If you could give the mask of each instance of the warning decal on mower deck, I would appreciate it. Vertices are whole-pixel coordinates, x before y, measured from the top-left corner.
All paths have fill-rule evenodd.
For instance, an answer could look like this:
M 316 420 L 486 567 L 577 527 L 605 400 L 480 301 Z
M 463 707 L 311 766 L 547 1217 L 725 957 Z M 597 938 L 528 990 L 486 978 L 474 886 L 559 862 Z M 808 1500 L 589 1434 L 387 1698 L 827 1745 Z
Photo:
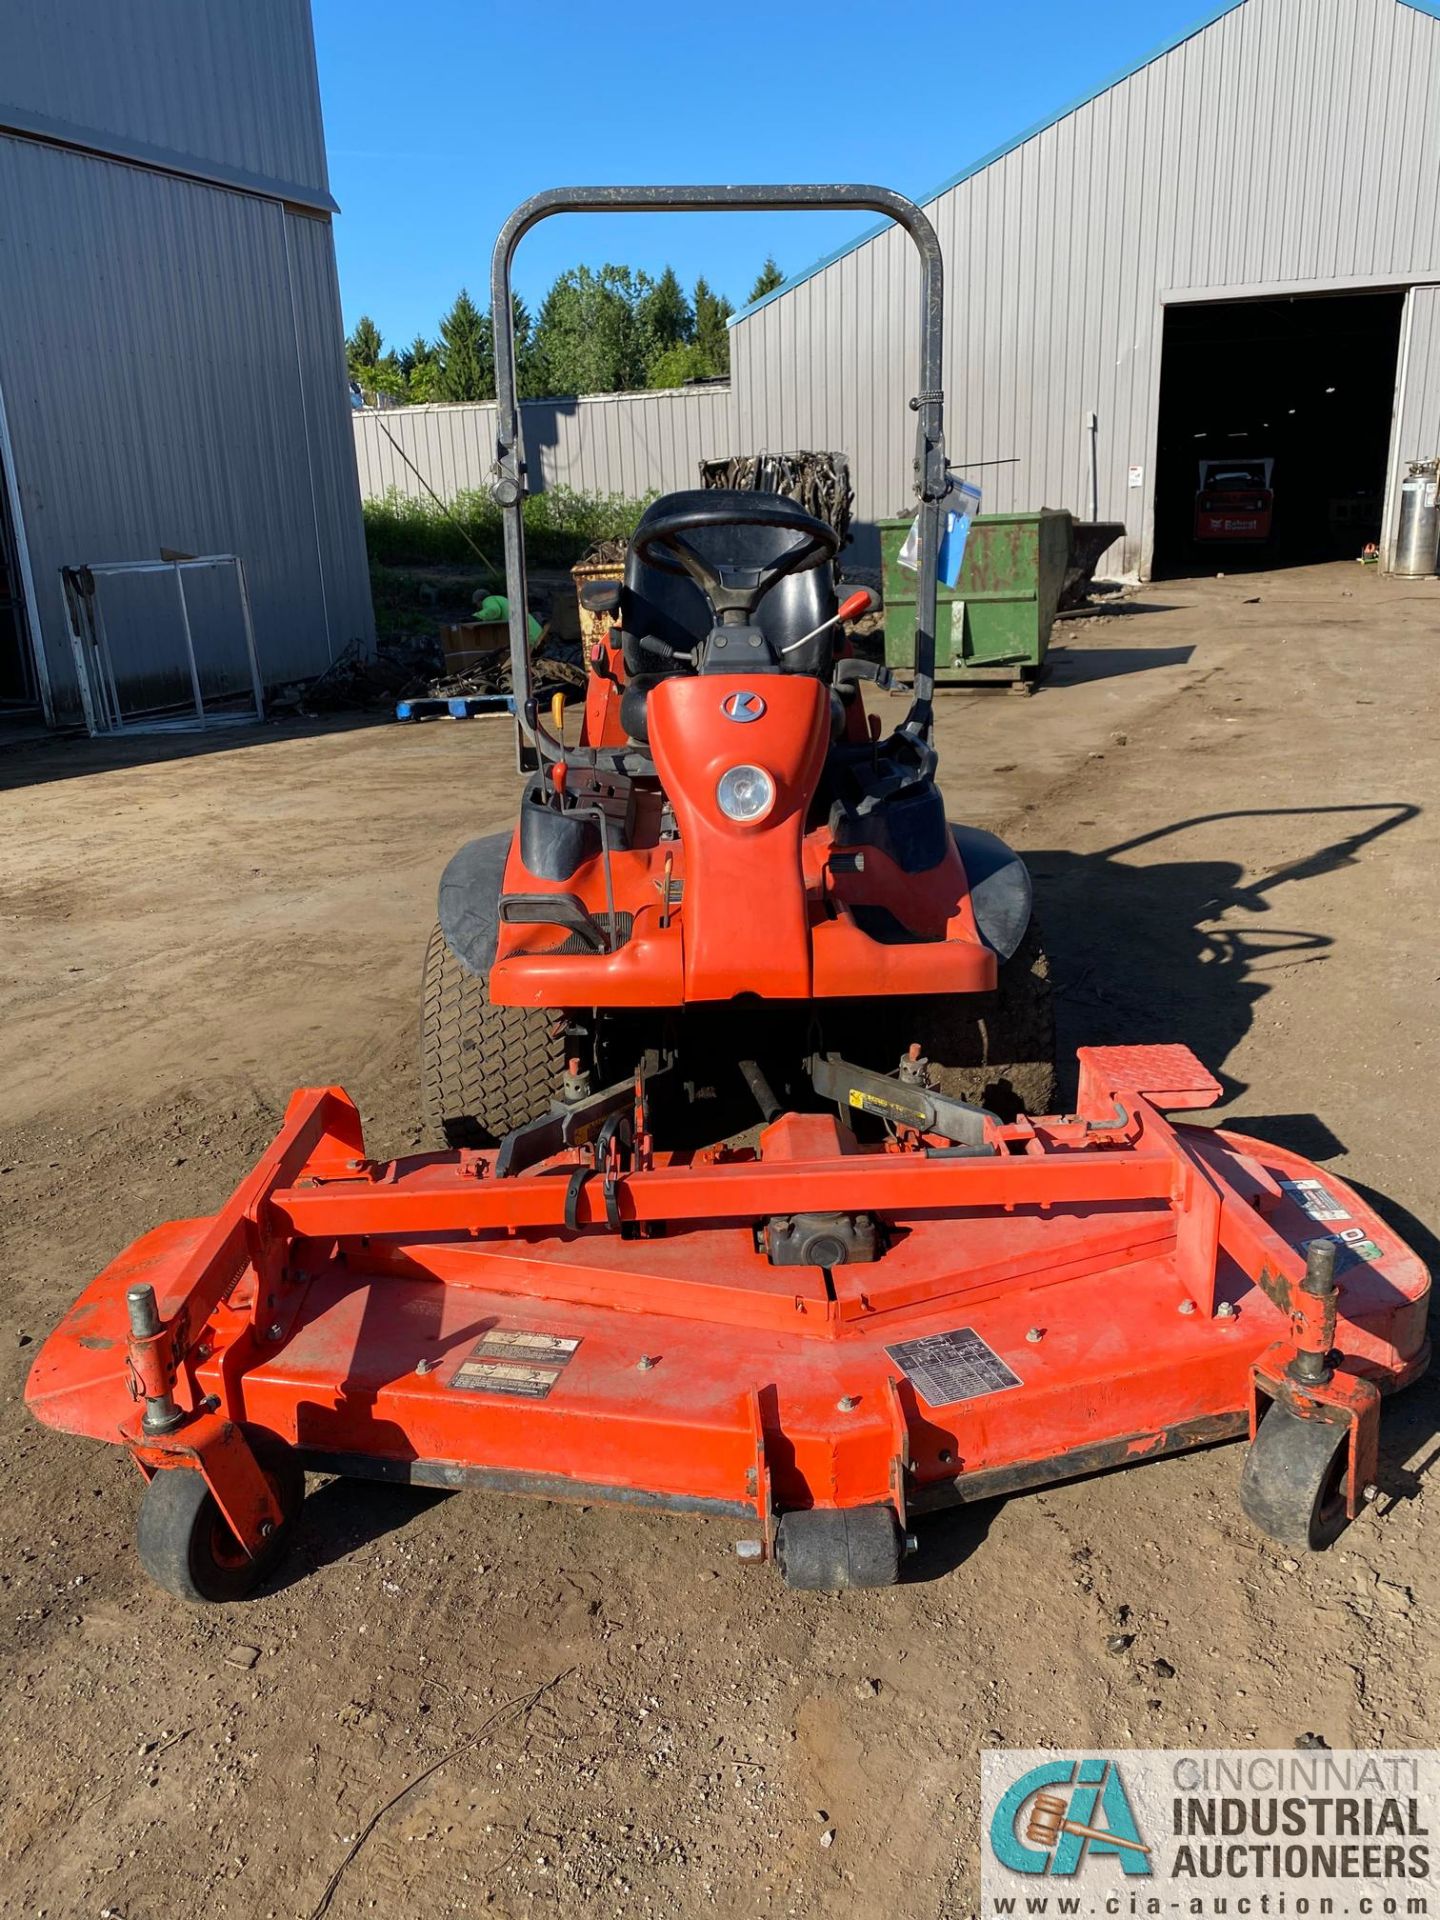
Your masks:
M 1293 1202 L 1313 1220 L 1346 1220 L 1351 1217 L 1348 1211 L 1334 1195 L 1317 1179 L 1283 1180 L 1279 1184 Z
M 969 1327 L 914 1339 L 885 1349 L 929 1407 L 941 1407 L 1016 1387 L 1023 1383 L 989 1345 Z
M 457 1388 L 535 1398 L 546 1398 L 580 1344 L 579 1339 L 526 1330 L 495 1328 L 483 1336 L 452 1375 L 449 1385 Z

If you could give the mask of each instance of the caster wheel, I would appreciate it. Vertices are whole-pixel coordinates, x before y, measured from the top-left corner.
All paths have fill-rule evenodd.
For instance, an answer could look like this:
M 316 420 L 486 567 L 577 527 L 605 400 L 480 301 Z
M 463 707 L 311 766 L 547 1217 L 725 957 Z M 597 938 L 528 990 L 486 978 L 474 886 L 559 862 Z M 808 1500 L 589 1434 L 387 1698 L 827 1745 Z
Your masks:
M 180 1467 L 161 1470 L 149 1481 L 141 1506 L 137 1531 L 137 1547 L 142 1566 L 156 1584 L 179 1599 L 193 1603 L 231 1602 L 244 1598 L 272 1572 L 287 1552 L 293 1522 L 304 1500 L 304 1471 L 293 1449 L 272 1436 L 255 1434 L 248 1437 L 283 1513 L 283 1523 L 252 1559 L 231 1530 L 198 1469 Z
M 1347 1523 L 1344 1487 L 1349 1428 L 1315 1418 L 1302 1419 L 1277 1402 L 1266 1412 L 1248 1449 L 1240 1486 L 1240 1503 L 1251 1522 L 1276 1541 L 1292 1547 L 1319 1550 L 1334 1542 Z
M 844 1510 L 822 1509 L 785 1513 L 776 1528 L 776 1560 L 784 1581 L 791 1589 L 833 1591 L 854 1587 L 890 1586 L 897 1582 L 904 1543 L 895 1509 L 879 1505 Z

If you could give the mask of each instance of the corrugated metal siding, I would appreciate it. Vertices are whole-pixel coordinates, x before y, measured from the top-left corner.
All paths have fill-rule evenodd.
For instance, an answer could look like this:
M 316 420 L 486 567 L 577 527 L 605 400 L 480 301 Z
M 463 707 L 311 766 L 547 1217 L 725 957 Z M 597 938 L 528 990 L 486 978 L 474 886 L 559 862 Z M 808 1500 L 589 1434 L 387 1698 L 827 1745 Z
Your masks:
M 1392 560 L 1398 510 L 1398 483 L 1406 477 L 1410 463 L 1440 457 L 1440 284 L 1413 287 L 1407 297 L 1401 330 L 1400 367 L 1395 418 L 1392 435 L 1390 477 L 1382 546 L 1387 564 Z
M 1099 517 L 1126 521 L 1125 567 L 1147 564 L 1164 299 L 1426 277 L 1440 255 L 1440 24 L 1395 0 L 1246 0 L 1244 4 L 950 189 L 929 205 L 948 262 L 947 441 L 957 462 L 1016 461 L 980 471 L 988 509 L 1088 508 L 1084 416 L 1099 415 Z M 892 229 L 741 319 L 730 335 L 739 445 L 835 445 L 851 454 L 861 518 L 904 512 L 912 497 L 913 418 L 905 409 L 915 383 L 918 272 L 912 247 Z M 1128 488 L 1130 467 L 1144 467 L 1144 488 Z
M 238 551 L 248 570 L 262 672 L 272 681 L 320 671 L 351 634 L 372 635 L 349 438 L 340 419 L 339 325 L 328 227 L 288 216 L 278 203 L 19 140 L 0 137 L 0 374 L 49 670 L 60 716 L 78 710 L 58 573 L 63 564 L 156 557 L 161 545 L 194 553 Z
M 19 0 L 5 8 L 0 77 L 0 125 L 7 105 L 85 130 L 100 150 L 141 145 L 325 193 L 328 182 L 309 0 Z
M 738 451 L 730 389 L 698 388 L 522 402 L 523 436 L 534 490 L 563 486 L 585 491 L 639 497 L 652 490 L 669 490 L 698 485 L 698 462 Z M 451 404 L 357 412 L 352 418 L 362 497 L 379 498 L 393 487 L 401 496 L 423 498 L 426 491 L 385 433 L 392 435 L 442 500 L 489 484 L 495 456 L 496 410 L 492 405 Z
M 374 621 L 353 435 L 342 316 L 332 232 L 329 222 L 287 213 L 285 225 L 300 383 L 305 403 L 305 433 L 330 649 L 335 655 L 354 638 L 369 648 L 374 642 Z

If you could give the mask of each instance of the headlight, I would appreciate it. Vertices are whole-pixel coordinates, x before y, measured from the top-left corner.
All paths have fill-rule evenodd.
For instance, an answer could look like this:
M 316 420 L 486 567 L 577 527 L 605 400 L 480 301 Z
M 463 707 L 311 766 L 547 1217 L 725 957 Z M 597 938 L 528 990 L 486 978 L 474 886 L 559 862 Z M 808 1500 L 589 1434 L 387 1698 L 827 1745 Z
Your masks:
M 775 798 L 775 787 L 771 776 L 762 769 L 751 765 L 741 765 L 732 768 L 722 775 L 717 785 L 717 801 L 721 811 L 729 820 L 748 824 L 762 819 L 772 808 Z

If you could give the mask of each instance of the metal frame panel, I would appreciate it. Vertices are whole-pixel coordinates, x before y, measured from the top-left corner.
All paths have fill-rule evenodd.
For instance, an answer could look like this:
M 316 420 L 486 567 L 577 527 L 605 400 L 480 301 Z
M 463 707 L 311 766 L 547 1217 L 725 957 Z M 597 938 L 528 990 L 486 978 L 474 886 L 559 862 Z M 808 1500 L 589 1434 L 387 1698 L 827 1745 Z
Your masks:
M 200 730 L 210 726 L 264 720 L 264 698 L 256 651 L 253 623 L 243 561 L 234 554 L 196 556 L 183 561 L 95 562 L 75 571 L 97 580 L 109 577 L 170 574 L 174 578 L 185 664 L 193 694 L 194 717 L 149 714 L 126 719 L 98 591 L 92 595 L 93 621 L 89 654 L 81 628 L 75 582 L 68 582 L 65 600 L 70 639 L 88 733 L 92 735 Z M 184 581 L 185 573 L 228 567 L 233 568 L 247 654 L 254 713 L 207 713 Z M 99 686 L 92 680 L 90 666 L 92 658 L 99 676 Z

